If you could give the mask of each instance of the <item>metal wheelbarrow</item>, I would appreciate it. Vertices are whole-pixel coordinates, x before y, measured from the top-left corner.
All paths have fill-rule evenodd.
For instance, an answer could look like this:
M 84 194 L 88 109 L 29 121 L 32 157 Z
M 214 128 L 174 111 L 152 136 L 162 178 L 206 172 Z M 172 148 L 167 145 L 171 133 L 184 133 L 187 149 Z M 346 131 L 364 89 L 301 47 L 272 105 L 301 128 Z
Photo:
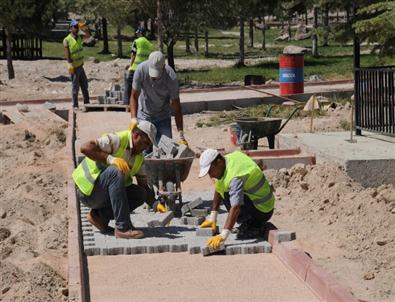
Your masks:
M 300 108 L 295 108 L 283 124 L 281 118 L 273 118 L 269 117 L 271 111 L 273 106 L 270 107 L 266 117 L 252 118 L 241 118 L 234 120 L 239 128 L 238 143 L 241 147 L 242 151 L 243 150 L 257 149 L 258 145 L 258 139 L 260 138 L 267 137 L 270 149 L 274 149 L 275 135 L 279 133 L 285 126 L 293 116 Z
M 188 176 L 194 158 L 194 156 L 176 159 L 166 159 L 146 158 L 144 163 L 149 183 L 154 186 L 157 192 L 159 201 L 165 203 L 175 216 L 179 217 L 181 214 L 182 199 L 181 182 L 185 181 Z M 177 199 L 179 203 L 176 203 Z

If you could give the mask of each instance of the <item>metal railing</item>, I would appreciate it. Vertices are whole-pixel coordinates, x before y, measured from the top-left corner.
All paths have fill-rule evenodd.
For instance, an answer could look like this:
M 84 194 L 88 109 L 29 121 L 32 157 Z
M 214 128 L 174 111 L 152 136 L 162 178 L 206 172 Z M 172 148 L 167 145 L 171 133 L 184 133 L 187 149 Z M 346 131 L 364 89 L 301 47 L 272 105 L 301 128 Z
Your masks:
M 12 34 L 12 58 L 16 60 L 17 59 L 30 60 L 42 59 L 42 39 L 39 37 L 26 34 L 20 31 L 18 31 Z M 6 46 L 6 38 L 5 31 L 3 28 L 0 32 L 0 59 L 7 59 Z
M 395 83 L 394 78 L 395 70 L 394 66 L 387 66 L 389 67 L 361 68 L 355 68 L 355 112 L 356 134 L 361 136 L 361 131 L 364 130 L 391 136 L 395 136 Z

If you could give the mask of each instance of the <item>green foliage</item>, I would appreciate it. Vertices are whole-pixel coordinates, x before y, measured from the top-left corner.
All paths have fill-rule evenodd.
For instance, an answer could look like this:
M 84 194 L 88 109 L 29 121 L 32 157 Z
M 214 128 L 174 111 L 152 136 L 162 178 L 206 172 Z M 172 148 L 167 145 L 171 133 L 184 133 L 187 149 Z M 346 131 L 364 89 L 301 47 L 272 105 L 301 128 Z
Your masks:
M 372 4 L 359 10 L 358 13 L 359 21 L 355 22 L 354 28 L 361 38 L 371 43 L 380 43 L 374 48 L 379 50 L 381 54 L 395 54 L 395 1 L 385 1 L 373 4 Z

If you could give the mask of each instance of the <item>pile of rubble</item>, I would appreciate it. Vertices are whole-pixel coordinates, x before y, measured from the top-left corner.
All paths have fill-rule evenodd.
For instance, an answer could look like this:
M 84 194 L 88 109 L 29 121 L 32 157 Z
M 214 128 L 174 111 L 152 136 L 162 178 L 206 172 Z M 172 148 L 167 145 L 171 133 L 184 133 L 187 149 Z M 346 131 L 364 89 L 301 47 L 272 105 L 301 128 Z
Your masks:
M 125 90 L 124 92 L 124 87 L 120 87 L 122 86 L 118 84 L 114 84 L 110 89 L 105 91 L 105 95 L 103 96 L 98 96 L 97 101 L 101 104 L 125 104 L 124 101 L 124 96 Z
M 190 157 L 194 156 L 195 154 L 189 147 L 183 144 L 179 144 L 174 140 L 164 135 L 162 135 L 158 144 L 158 147 L 153 146 L 153 152 L 148 155 L 147 158 L 166 159 L 176 159 Z

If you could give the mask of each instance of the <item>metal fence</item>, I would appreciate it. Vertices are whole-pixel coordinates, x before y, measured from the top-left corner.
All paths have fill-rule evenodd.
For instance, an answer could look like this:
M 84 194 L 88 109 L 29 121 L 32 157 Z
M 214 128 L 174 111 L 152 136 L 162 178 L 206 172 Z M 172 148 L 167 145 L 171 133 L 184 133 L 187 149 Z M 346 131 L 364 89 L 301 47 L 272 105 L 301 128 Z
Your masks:
M 388 67 L 376 68 L 355 68 L 355 118 L 357 135 L 360 135 L 362 130 L 378 133 L 391 136 L 395 136 L 395 94 L 394 87 L 395 85 L 394 78 L 395 69 L 393 65 Z
M 42 41 L 41 37 L 29 35 L 19 31 L 12 34 L 12 58 L 14 59 L 33 60 L 42 58 Z M 5 31 L 3 28 L 0 32 L 0 59 L 6 59 L 6 38 Z

